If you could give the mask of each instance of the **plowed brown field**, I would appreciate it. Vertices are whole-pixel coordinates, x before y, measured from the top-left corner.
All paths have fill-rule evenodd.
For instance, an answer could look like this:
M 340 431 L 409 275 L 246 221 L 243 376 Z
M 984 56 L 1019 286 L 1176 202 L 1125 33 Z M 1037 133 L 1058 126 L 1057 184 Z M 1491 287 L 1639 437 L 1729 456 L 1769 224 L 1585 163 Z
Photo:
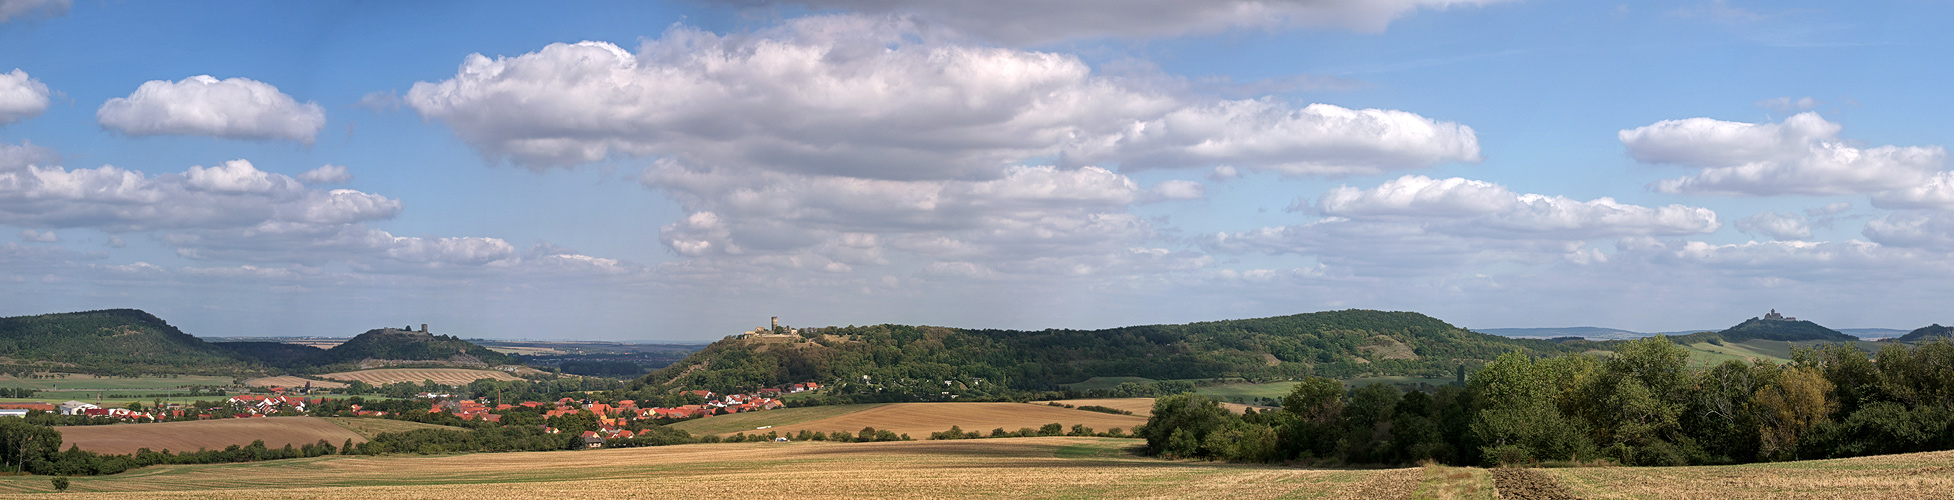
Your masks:
M 247 445 L 255 440 L 264 440 L 266 447 L 279 448 L 289 444 L 296 446 L 314 443 L 322 439 L 335 446 L 341 446 L 348 438 L 359 444 L 368 439 L 344 427 L 319 418 L 307 417 L 268 417 L 177 422 L 55 427 L 63 436 L 63 450 L 71 444 L 87 451 L 117 454 L 128 454 L 145 447 L 152 450 L 193 451 L 200 449 L 222 449 L 230 445 Z
M 897 403 L 812 421 L 778 426 L 768 430 L 784 433 L 797 433 L 801 430 L 820 432 L 846 431 L 853 433 L 865 427 L 891 431 L 900 434 L 906 433 L 917 439 L 926 439 L 930 433 L 946 430 L 955 425 L 966 431 L 979 431 L 988 435 L 995 427 L 1014 432 L 1021 428 L 1037 428 L 1048 423 L 1059 423 L 1068 430 L 1075 424 L 1082 424 L 1101 432 L 1117 427 L 1129 432 L 1136 426 L 1146 422 L 1146 417 L 1111 414 L 1048 406 L 1043 403 Z
M 465 385 L 479 379 L 490 379 L 510 381 L 522 379 L 506 372 L 494 370 L 484 370 L 449 368 L 390 368 L 331 373 L 319 376 L 324 378 L 347 381 L 361 381 L 377 386 L 399 382 L 421 383 L 428 380 L 445 385 Z

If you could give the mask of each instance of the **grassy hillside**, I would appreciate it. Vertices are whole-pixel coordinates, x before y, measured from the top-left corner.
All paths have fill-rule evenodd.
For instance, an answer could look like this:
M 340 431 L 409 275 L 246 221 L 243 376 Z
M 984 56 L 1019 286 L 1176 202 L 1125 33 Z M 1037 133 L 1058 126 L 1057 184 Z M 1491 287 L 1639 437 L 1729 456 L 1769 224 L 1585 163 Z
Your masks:
M 837 386 L 836 391 L 887 401 L 983 397 L 1010 391 L 1045 390 L 1098 377 L 1141 377 L 1158 380 L 1230 378 L 1272 380 L 1314 375 L 1344 378 L 1366 375 L 1406 375 L 1449 379 L 1461 364 L 1471 370 L 1511 350 L 1540 356 L 1593 349 L 1596 343 L 1514 339 L 1475 333 L 1418 313 L 1348 310 L 1268 318 L 1171 325 L 1136 326 L 1103 330 L 975 330 L 926 326 L 884 325 L 819 329 L 796 339 L 724 340 L 637 381 L 636 387 L 682 387 L 736 392 L 811 380 Z
M 181 331 L 149 313 L 131 308 L 0 318 L 0 371 L 13 372 L 45 371 L 125 376 L 170 374 L 231 376 L 262 373 L 265 369 L 257 364 Z

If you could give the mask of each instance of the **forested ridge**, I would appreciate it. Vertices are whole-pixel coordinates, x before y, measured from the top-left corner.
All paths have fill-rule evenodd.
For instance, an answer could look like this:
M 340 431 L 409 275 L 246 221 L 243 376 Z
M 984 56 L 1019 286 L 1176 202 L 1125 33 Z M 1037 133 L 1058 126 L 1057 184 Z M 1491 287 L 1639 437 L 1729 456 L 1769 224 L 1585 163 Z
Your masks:
M 718 342 L 690 357 L 638 380 L 637 387 L 698 388 L 723 392 L 746 391 L 805 381 L 828 383 L 832 394 L 878 395 L 881 400 L 927 399 L 947 393 L 968 397 L 993 397 L 1014 391 L 1048 390 L 1093 377 L 1125 376 L 1158 379 L 1204 379 L 1235 377 L 1261 381 L 1311 376 L 1348 377 L 1362 374 L 1452 377 L 1461 365 L 1473 370 L 1507 352 L 1543 355 L 1586 351 L 1601 344 L 1515 339 L 1475 333 L 1418 313 L 1346 310 L 1266 318 L 1092 330 L 982 330 L 900 325 L 852 326 L 804 330 L 794 342 L 767 342 L 733 339 Z
M 453 336 L 384 328 L 365 332 L 337 346 L 317 354 L 310 364 L 319 366 L 357 362 L 366 359 L 447 361 L 457 356 L 465 356 L 489 365 L 508 364 L 517 362 L 512 356 L 496 352 Z
M 181 331 L 163 320 L 144 311 L 132 309 L 103 310 L 0 318 L 0 372 L 56 372 L 119 376 L 164 375 L 260 375 L 273 372 L 307 372 L 325 370 L 352 369 L 357 362 L 367 359 L 422 361 L 446 361 L 460 359 L 490 365 L 515 363 L 514 357 L 484 348 L 456 337 L 391 329 L 374 329 L 329 350 L 298 345 L 269 342 L 210 343 Z
M 0 371 L 53 371 L 123 376 L 178 374 L 193 375 L 244 375 L 264 372 L 262 367 L 242 357 L 183 332 L 147 312 L 130 308 L 0 318 L 0 357 L 6 360 Z

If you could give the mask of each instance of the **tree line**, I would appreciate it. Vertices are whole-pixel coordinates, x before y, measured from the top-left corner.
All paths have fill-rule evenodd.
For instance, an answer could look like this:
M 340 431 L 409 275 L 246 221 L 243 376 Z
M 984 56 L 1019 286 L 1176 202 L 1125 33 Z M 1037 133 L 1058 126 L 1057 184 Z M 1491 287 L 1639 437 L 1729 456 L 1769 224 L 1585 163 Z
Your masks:
M 1609 462 L 1630 465 L 1690 465 L 1831 458 L 1954 449 L 1954 344 L 1942 341 L 1914 346 L 1888 345 L 1873 356 L 1845 344 L 1796 351 L 1790 364 L 1730 361 L 1702 369 L 1689 369 L 1686 349 L 1658 336 L 1624 343 L 1611 356 L 1573 355 L 1538 357 L 1509 352 L 1472 374 L 1468 384 L 1419 393 L 1379 383 L 1348 390 L 1335 380 L 1313 377 L 1298 384 L 1275 410 L 1234 415 L 1203 396 L 1187 393 L 1159 398 L 1148 424 L 1135 434 L 1146 439 L 1148 452 L 1161 456 L 1252 462 L 1294 462 L 1328 464 L 1410 464 L 1427 460 L 1456 465 L 1535 464 L 1545 462 Z

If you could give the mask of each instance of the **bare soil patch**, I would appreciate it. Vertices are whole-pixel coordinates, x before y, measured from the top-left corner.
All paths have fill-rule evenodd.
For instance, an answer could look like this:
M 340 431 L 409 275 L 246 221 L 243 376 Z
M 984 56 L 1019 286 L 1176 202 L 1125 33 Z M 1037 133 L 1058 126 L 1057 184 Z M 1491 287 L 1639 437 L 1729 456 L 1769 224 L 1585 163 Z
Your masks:
M 1574 495 L 1552 478 L 1530 469 L 1514 468 L 1496 468 L 1491 470 L 1499 497 L 1503 499 L 1528 500 L 1582 500 Z
M 134 453 L 139 447 L 153 450 L 192 451 L 203 449 L 222 449 L 231 445 L 247 445 L 256 440 L 264 440 L 266 447 L 279 448 L 289 444 L 296 446 L 315 443 L 322 440 L 339 447 L 349 438 L 356 443 L 366 442 L 366 438 L 351 430 L 323 419 L 311 417 L 269 417 L 177 422 L 53 427 L 62 433 L 64 450 L 71 445 L 87 451 L 116 454 Z

